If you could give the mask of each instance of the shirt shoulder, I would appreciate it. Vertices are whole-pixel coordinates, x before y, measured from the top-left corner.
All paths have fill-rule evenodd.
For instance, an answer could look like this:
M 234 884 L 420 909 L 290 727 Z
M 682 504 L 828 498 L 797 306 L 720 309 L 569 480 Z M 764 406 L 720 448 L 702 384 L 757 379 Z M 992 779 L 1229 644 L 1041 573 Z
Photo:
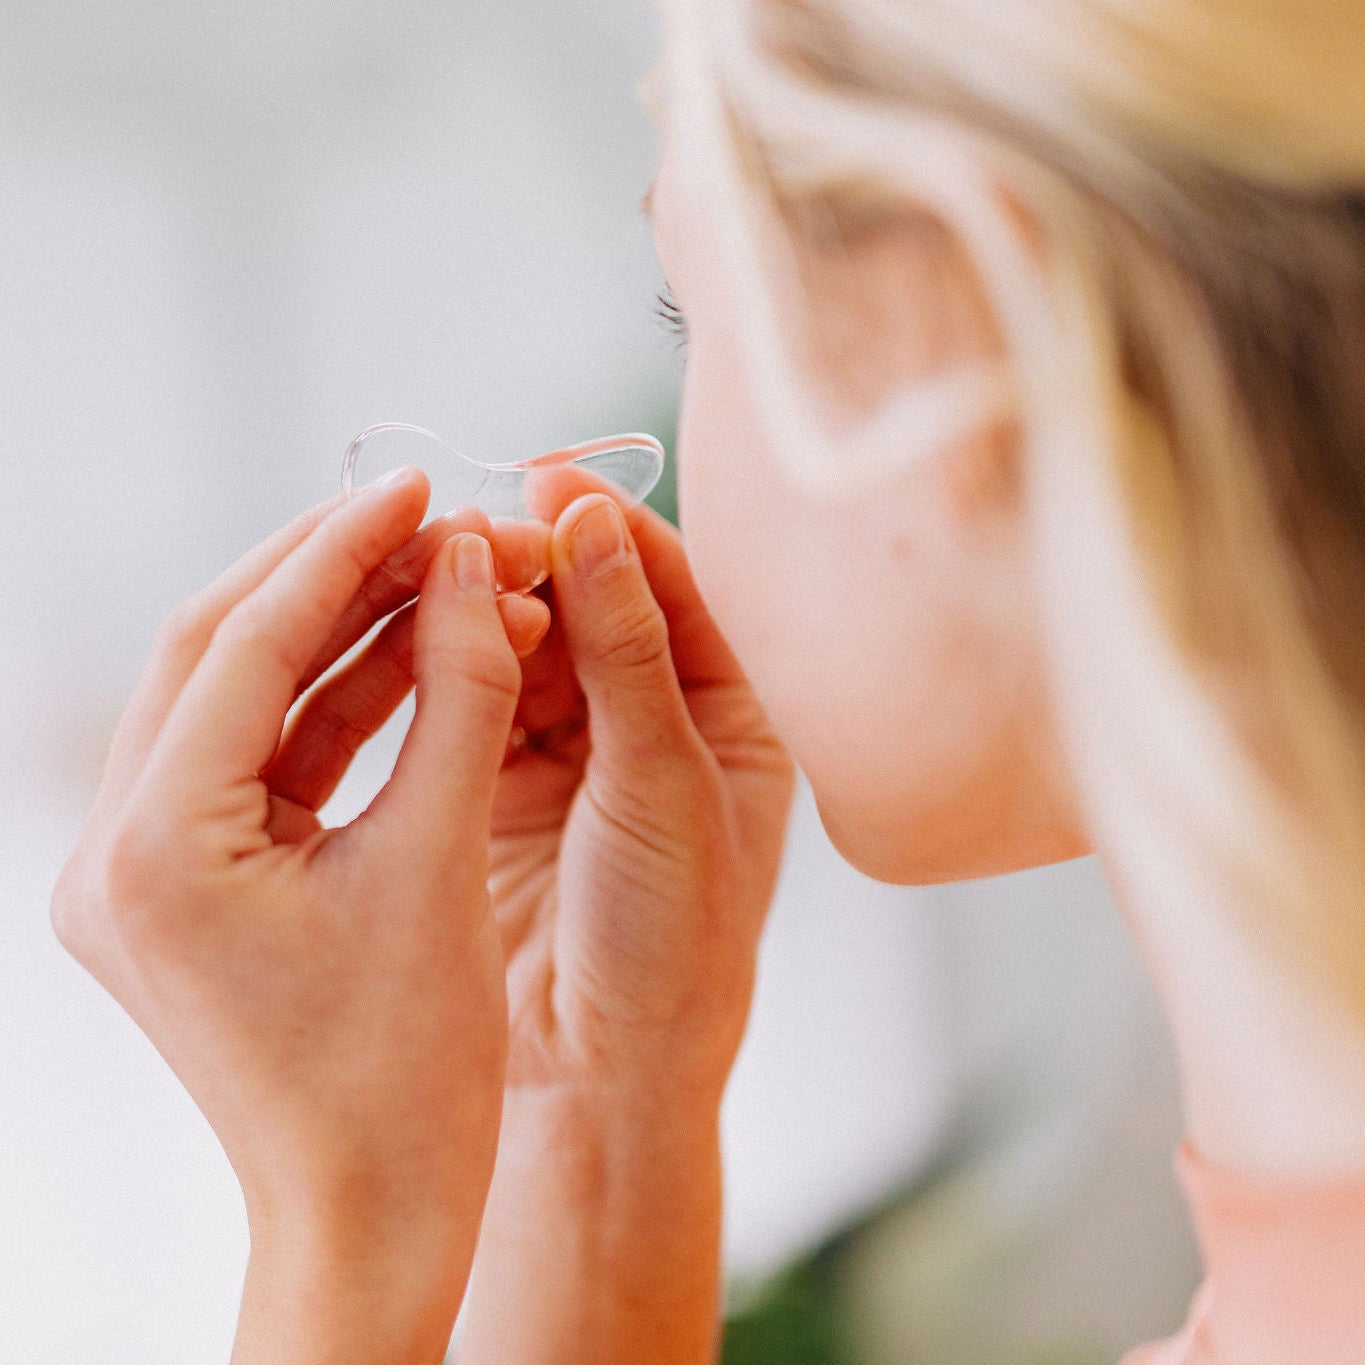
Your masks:
M 1121 1365 L 1361 1365 L 1365 1360 L 1365 1175 L 1322 1181 L 1297 1181 L 1244 1174 L 1209 1164 L 1187 1140 L 1176 1151 L 1176 1170 L 1189 1203 L 1207 1274 L 1182 1330 L 1170 1339 L 1131 1351 Z

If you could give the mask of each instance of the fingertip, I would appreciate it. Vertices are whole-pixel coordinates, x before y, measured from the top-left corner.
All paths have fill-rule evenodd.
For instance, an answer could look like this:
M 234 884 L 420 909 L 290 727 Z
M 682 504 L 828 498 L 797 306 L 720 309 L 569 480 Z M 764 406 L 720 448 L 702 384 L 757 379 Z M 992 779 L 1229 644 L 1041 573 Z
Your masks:
M 610 495 L 592 493 L 573 500 L 561 513 L 554 527 L 554 538 L 559 561 L 585 583 L 627 562 L 632 558 L 635 548 L 621 508 Z
M 361 486 L 356 492 L 358 496 L 390 503 L 406 510 L 410 507 L 420 507 L 419 515 L 424 514 L 429 501 L 431 488 L 429 478 L 421 469 L 414 466 L 401 466 L 388 472 L 372 482 Z
M 474 533 L 460 533 L 447 542 L 435 558 L 418 609 L 416 632 L 416 654 L 429 673 L 434 664 L 437 673 L 447 671 L 453 662 L 457 669 L 468 668 L 470 660 L 479 660 L 475 672 L 488 677 L 497 672 L 510 687 L 513 676 L 519 688 L 520 677 L 494 586 L 492 550 L 485 538 Z
M 491 534 L 492 524 L 486 512 L 476 506 L 466 506 L 445 513 L 433 519 L 423 530 L 423 534 L 436 533 L 443 530 L 448 537 L 464 531 L 481 535 L 486 538 Z
M 420 600 L 433 603 L 429 610 L 449 610 L 464 602 L 494 604 L 494 590 L 491 547 L 483 536 L 474 531 L 463 531 L 450 536 L 432 554 L 419 594 Z
M 419 532 L 426 512 L 430 491 L 428 477 L 419 469 L 404 466 L 381 479 L 343 495 L 342 513 L 354 527 L 364 526 L 382 539 L 392 542 L 386 548 L 387 553 L 395 552 Z
M 614 488 L 604 480 L 573 464 L 559 464 L 539 467 L 528 472 L 523 488 L 523 496 L 528 506 L 540 520 L 552 526 L 575 499 L 594 492 L 613 496 Z
M 498 598 L 498 609 L 509 641 L 518 658 L 523 660 L 538 649 L 550 627 L 551 613 L 547 604 L 538 597 L 509 594 Z
M 446 553 L 447 569 L 461 592 L 491 599 L 494 588 L 494 569 L 492 549 L 487 539 L 477 533 L 467 532 L 455 535 L 448 543 Z
M 550 572 L 550 553 L 551 527 L 543 521 L 531 519 L 499 519 L 491 524 L 489 535 L 494 554 L 498 592 L 521 593 L 529 591 L 544 581 Z
M 678 743 L 687 730 L 687 714 L 670 649 L 669 627 L 652 589 L 622 508 L 610 495 L 591 493 L 574 499 L 561 513 L 555 525 L 555 593 L 568 652 L 602 742 L 609 748 L 620 739 L 638 751 L 640 736 L 652 736 L 665 743 Z
M 527 506 L 537 518 L 547 525 L 553 525 L 564 505 L 557 491 L 562 481 L 560 477 L 563 471 L 561 467 L 550 466 L 534 468 L 527 472 L 523 484 L 522 497 Z

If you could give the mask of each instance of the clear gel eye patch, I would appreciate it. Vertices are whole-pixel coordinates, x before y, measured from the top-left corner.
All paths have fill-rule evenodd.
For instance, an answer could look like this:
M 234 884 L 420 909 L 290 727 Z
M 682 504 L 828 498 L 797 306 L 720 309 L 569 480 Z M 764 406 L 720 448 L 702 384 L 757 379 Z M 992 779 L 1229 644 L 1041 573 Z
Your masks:
M 478 506 L 492 518 L 528 519 L 533 515 L 523 499 L 526 475 L 534 469 L 557 464 L 573 464 L 606 480 L 637 500 L 643 500 L 657 483 L 664 467 L 664 449 L 653 436 L 637 433 L 605 437 L 512 463 L 486 464 L 459 453 L 429 430 L 407 424 L 383 422 L 363 430 L 348 446 L 343 462 L 342 488 L 348 492 L 395 467 L 411 465 L 422 469 L 432 482 L 431 513 L 436 516 L 467 506 Z

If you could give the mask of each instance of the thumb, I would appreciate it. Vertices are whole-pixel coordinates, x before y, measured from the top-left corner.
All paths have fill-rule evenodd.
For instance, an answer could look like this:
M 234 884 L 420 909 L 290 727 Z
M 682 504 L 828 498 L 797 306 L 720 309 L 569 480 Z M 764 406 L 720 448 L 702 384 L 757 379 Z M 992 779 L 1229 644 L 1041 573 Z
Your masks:
M 414 630 L 413 671 L 416 684 L 416 712 L 390 780 L 369 811 L 374 820 L 393 824 L 396 839 L 407 848 L 439 858 L 466 847 L 485 848 L 492 800 L 509 737 L 521 685 L 521 670 L 497 607 L 492 550 L 484 537 L 468 532 L 453 537 L 433 559 L 421 591 Z
M 554 527 L 551 552 L 559 617 L 576 674 L 588 704 L 594 751 L 650 763 L 661 747 L 668 751 L 700 746 L 674 666 L 666 620 L 651 591 L 640 556 L 618 506 L 610 496 L 594 494 L 577 499 L 562 512 Z

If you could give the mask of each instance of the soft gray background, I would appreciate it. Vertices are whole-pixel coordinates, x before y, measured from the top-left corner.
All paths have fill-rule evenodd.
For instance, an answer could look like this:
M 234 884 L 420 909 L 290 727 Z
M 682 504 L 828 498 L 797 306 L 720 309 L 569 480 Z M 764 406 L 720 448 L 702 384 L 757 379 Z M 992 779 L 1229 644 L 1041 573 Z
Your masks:
M 611 430 L 668 427 L 679 363 L 649 313 L 661 277 L 636 205 L 649 180 L 653 141 L 632 89 L 655 55 L 655 19 L 637 0 L 393 0 L 381 7 L 337 0 L 189 8 L 146 0 L 0 0 L 0 777 L 0 1362 L 174 1362 L 225 1359 L 246 1246 L 238 1194 L 210 1132 L 151 1047 L 51 940 L 45 901 L 92 792 L 107 737 L 162 613 L 299 508 L 331 492 L 348 437 L 375 420 L 415 421 L 490 459 L 507 459 Z M 727 1106 L 728 1244 L 737 1293 L 946 1156 L 954 1173 L 868 1245 L 862 1295 L 868 1360 L 1002 1360 L 1021 1341 L 1085 1337 L 1112 1347 L 1175 1324 L 1193 1270 L 1167 1161 L 1177 1131 L 1164 1038 L 1096 869 L 1088 862 L 994 884 L 915 893 L 872 886 L 838 863 L 803 795 L 763 963 L 754 1023 Z M 344 816 L 376 783 L 391 742 L 381 742 L 337 801 Z

